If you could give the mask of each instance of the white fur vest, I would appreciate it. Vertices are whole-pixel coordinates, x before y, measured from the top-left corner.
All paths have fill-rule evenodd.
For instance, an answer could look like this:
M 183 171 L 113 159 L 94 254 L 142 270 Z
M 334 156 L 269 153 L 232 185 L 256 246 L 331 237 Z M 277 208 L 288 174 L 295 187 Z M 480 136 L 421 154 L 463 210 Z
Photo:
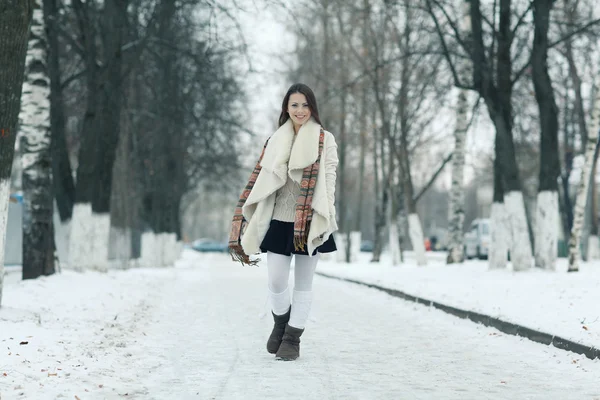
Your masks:
M 260 253 L 260 245 L 268 230 L 272 218 L 276 193 L 287 181 L 287 176 L 300 184 L 303 169 L 316 161 L 318 153 L 320 125 L 312 118 L 300 128 L 294 141 L 293 121 L 289 120 L 274 133 L 269 140 L 261 164 L 262 168 L 256 180 L 255 184 L 242 209 L 243 215 L 248 222 L 240 243 L 247 255 Z M 328 239 L 330 235 L 338 229 L 335 208 L 336 169 L 338 164 L 337 147 L 333 134 L 325 130 L 323 151 L 312 203 L 313 215 L 308 236 L 307 250 L 309 255 Z

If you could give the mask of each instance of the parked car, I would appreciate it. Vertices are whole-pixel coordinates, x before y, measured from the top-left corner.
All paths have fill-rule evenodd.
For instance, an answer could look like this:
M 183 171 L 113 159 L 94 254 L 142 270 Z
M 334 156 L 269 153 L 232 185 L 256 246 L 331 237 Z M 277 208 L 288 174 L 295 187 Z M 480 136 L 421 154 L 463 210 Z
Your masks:
M 364 240 L 362 241 L 361 242 L 360 251 L 363 252 L 372 252 L 374 248 L 374 244 L 372 241 L 368 240 Z
M 487 259 L 489 250 L 490 240 L 490 219 L 475 219 L 471 224 L 470 229 L 464 236 L 464 252 L 467 259 L 475 258 L 476 257 L 480 259 Z
M 203 238 L 194 241 L 191 246 L 194 250 L 201 252 L 228 252 L 228 244 L 225 242 L 220 242 L 216 240 L 208 238 Z

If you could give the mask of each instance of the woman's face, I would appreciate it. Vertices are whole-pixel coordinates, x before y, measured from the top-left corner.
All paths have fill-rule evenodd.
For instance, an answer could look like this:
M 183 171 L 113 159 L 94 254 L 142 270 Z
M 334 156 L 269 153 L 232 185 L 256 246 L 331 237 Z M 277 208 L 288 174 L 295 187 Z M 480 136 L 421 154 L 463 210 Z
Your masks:
M 294 93 L 290 95 L 288 103 L 288 113 L 294 124 L 298 126 L 302 125 L 308 121 L 311 115 L 311 112 L 308 103 L 304 94 L 298 93 Z

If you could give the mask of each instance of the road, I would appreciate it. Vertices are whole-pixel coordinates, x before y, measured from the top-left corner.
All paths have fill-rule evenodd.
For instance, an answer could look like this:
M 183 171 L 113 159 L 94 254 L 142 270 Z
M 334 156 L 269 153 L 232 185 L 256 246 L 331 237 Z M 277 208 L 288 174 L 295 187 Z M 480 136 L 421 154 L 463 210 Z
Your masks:
M 197 260 L 175 269 L 173 278 L 164 289 L 162 300 L 154 315 L 155 323 L 146 331 L 148 340 L 142 346 L 164 356 L 164 363 L 158 368 L 162 373 L 146 382 L 147 393 L 154 398 L 247 399 L 561 399 L 600 399 L 600 361 L 593 362 L 580 356 L 504 334 L 417 304 L 408 303 L 375 290 L 316 276 L 313 312 L 302 339 L 300 359 L 294 362 L 276 361 L 264 348 L 271 325 L 270 315 L 259 319 L 265 300 L 266 268 L 245 268 L 231 263 L 226 257 L 197 255 Z

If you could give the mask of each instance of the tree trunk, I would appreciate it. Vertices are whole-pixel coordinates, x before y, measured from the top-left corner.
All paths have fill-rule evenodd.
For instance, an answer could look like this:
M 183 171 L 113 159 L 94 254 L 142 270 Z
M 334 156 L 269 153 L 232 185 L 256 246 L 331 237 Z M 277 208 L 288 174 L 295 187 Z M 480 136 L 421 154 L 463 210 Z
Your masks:
M 385 171 L 384 164 L 385 166 L 384 145 L 385 139 L 382 134 L 379 139 L 380 148 L 378 156 L 377 145 L 376 142 L 373 148 L 376 184 L 376 203 L 374 225 L 374 242 L 372 258 L 371 262 L 379 262 L 383 247 L 383 240 L 385 225 L 385 218 L 387 209 L 389 184 Z M 376 175 L 382 175 L 379 177 Z
M 65 223 L 71 219 L 75 197 L 75 183 L 72 173 L 72 169 L 69 157 L 65 134 L 65 120 L 63 95 L 59 64 L 59 30 L 58 26 L 59 14 L 58 0 L 43 0 L 44 12 L 44 19 L 48 44 L 47 68 L 50 80 L 50 127 L 51 135 L 52 171 L 54 195 L 61 221 Z
M 361 100 L 361 112 L 359 133 L 360 135 L 360 150 L 359 173 L 359 184 L 358 199 L 354 223 L 354 231 L 362 231 L 361 227 L 363 210 L 364 198 L 365 168 L 368 142 L 367 144 L 367 117 L 368 113 L 367 106 L 367 91 L 365 86 L 363 85 Z
M 37 0 L 33 15 L 28 50 L 26 59 L 25 76 L 21 100 L 20 127 L 22 135 L 22 179 L 24 199 L 23 216 L 23 256 L 22 279 L 34 279 L 43 275 L 50 275 L 54 273 L 54 250 L 53 201 L 51 161 L 50 109 L 49 98 L 50 82 L 47 69 L 47 45 L 41 0 Z
M 564 172 L 561 176 L 562 191 L 559 197 L 562 213 L 563 236 L 565 241 L 569 238 L 573 219 L 573 207 L 570 195 L 570 177 L 573 167 L 573 161 L 575 149 L 574 146 L 575 139 L 574 141 L 575 130 L 571 128 L 570 120 L 569 116 L 573 117 L 568 105 L 568 96 L 565 96 L 565 107 L 563 111 L 564 118 L 563 127 L 564 165 Z
M 107 266 L 110 222 L 110 200 L 112 185 L 112 173 L 118 141 L 122 92 L 122 48 L 127 15 L 127 0 L 106 0 L 104 6 L 102 24 L 103 61 L 101 70 L 97 64 L 97 39 L 91 21 L 90 3 L 81 4 L 81 0 L 74 0 L 73 5 L 78 15 L 86 53 L 87 88 L 88 105 L 84 121 L 84 133 L 80 151 L 77 178 L 75 212 L 79 209 L 80 217 L 90 221 L 73 221 L 71 234 L 70 263 L 75 268 L 90 268 L 105 270 Z
M 337 169 L 338 173 L 338 194 L 340 195 L 336 196 L 340 227 L 340 232 L 345 233 L 346 237 L 345 262 L 350 263 L 351 248 L 350 235 L 351 228 L 348 220 L 346 200 L 345 175 L 346 165 L 346 153 L 347 143 L 346 120 L 347 89 L 344 87 L 347 80 L 346 65 L 343 50 L 341 54 L 342 59 L 340 64 L 341 72 L 341 81 L 340 83 L 342 87 L 340 97 L 340 133 L 339 164 Z
M 73 0 L 72 5 L 77 18 L 80 30 L 80 41 L 83 45 L 85 56 L 86 98 L 87 102 L 82 124 L 81 141 L 79 149 L 75 191 L 75 199 L 70 226 L 68 255 L 69 259 L 68 264 L 70 268 L 77 270 L 89 269 L 94 267 L 93 252 L 95 230 L 91 206 L 97 180 L 96 160 L 99 144 L 98 119 L 100 118 L 99 107 L 102 93 L 100 89 L 100 69 L 97 64 L 98 56 L 96 31 L 95 10 L 90 10 L 90 7 L 94 7 L 93 3 Z
M 463 233 L 464 217 L 464 192 L 463 183 L 465 160 L 465 152 L 468 124 L 467 118 L 468 106 L 467 94 L 464 89 L 460 89 L 457 101 L 457 112 L 456 123 L 454 133 L 455 147 L 452 159 L 452 180 L 450 194 L 448 235 L 449 239 L 448 247 L 447 264 L 460 263 L 464 262 L 464 237 Z M 464 1 L 462 5 L 464 13 L 461 23 L 461 29 L 466 37 L 471 36 L 471 22 L 469 10 L 470 3 Z M 459 66 L 461 80 L 467 81 L 467 67 L 463 61 Z
M 472 52 L 473 70 L 473 81 L 477 90 L 485 101 L 491 119 L 495 127 L 496 135 L 495 157 L 502 172 L 502 185 L 505 191 L 504 198 L 511 235 L 510 246 L 511 260 L 516 271 L 531 269 L 532 261 L 531 243 L 515 153 L 512 129 L 513 125 L 512 102 L 512 68 L 511 47 L 513 40 L 511 24 L 511 0 L 499 0 L 498 48 L 495 67 L 496 77 L 494 81 L 493 64 L 488 61 L 483 36 L 483 19 L 480 8 L 480 0 L 471 0 L 470 15 L 472 24 L 473 40 Z
M 25 63 L 31 18 L 35 4 L 33 0 L 6 0 L 4 6 L 0 8 L 0 100 L 0 152 L 0 303 L 1 305 L 4 270 L 4 255 L 7 224 L 8 206 L 10 191 L 10 182 L 19 114 Z
M 468 104 L 466 90 L 460 90 L 458 98 L 457 117 L 455 130 L 454 134 L 455 144 L 452 160 L 452 181 L 450 193 L 448 237 L 449 236 L 447 264 L 462 263 L 464 259 L 464 238 L 463 234 L 464 216 L 464 195 L 463 180 L 465 160 L 465 153 L 467 130 L 467 108 Z
M 535 265 L 540 268 L 551 270 L 556 269 L 557 248 L 558 208 L 558 179 L 560 172 L 558 141 L 558 110 L 548 70 L 547 58 L 548 48 L 548 32 L 550 21 L 550 16 L 553 0 L 534 0 L 533 4 L 534 26 L 534 40 L 532 52 L 532 75 L 536 99 L 538 104 L 541 134 L 540 139 L 540 165 L 536 225 Z
M 122 118 L 124 129 L 121 129 L 122 135 L 122 140 L 120 140 L 117 155 L 113 169 L 113 186 L 111 196 L 111 218 L 109 252 L 109 259 L 116 260 L 122 269 L 128 268 L 128 263 L 131 258 L 132 248 L 131 242 L 132 238 L 133 215 L 135 208 L 133 190 L 135 183 L 132 178 L 132 174 L 133 164 L 131 154 L 133 149 L 130 147 L 132 131 L 131 126 L 127 123 L 126 118 Z
M 591 129 L 588 133 L 588 139 L 585 154 L 585 162 L 583 166 L 577 194 L 574 215 L 573 225 L 569 242 L 569 272 L 575 272 L 579 270 L 580 247 L 581 231 L 583 227 L 583 220 L 592 166 L 598 140 L 598 135 L 600 115 L 600 90 L 597 89 L 590 124 Z
M 387 206 L 386 217 L 389 227 L 389 236 L 388 240 L 389 252 L 392 266 L 398 266 L 401 262 L 400 245 L 398 227 L 398 222 L 397 213 L 394 206 L 394 197 L 393 183 L 390 187 L 388 196 L 390 200 Z
M 505 269 L 507 265 L 507 256 L 509 245 L 511 238 L 510 230 L 508 226 L 506 207 L 504 203 L 504 190 L 502 180 L 502 173 L 498 156 L 498 150 L 496 150 L 496 156 L 493 163 L 494 181 L 494 188 L 493 201 L 491 211 L 491 221 L 490 244 L 488 257 L 489 263 L 489 269 Z M 496 147 L 500 146 L 498 134 L 495 137 Z

